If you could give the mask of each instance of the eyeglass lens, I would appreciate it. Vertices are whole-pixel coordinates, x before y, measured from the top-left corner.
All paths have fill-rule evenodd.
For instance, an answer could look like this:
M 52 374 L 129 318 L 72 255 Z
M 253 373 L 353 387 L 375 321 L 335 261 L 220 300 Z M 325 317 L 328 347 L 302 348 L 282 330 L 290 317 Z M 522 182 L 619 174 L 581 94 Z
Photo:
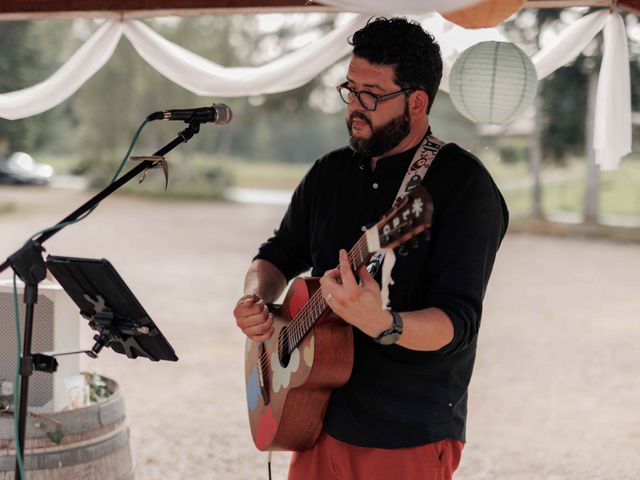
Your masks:
M 339 90 L 341 96 L 344 102 L 348 104 L 352 102 L 356 96 L 364 108 L 368 110 L 375 110 L 377 103 L 377 98 L 373 94 L 366 92 L 355 92 L 351 90 L 347 87 L 340 87 Z

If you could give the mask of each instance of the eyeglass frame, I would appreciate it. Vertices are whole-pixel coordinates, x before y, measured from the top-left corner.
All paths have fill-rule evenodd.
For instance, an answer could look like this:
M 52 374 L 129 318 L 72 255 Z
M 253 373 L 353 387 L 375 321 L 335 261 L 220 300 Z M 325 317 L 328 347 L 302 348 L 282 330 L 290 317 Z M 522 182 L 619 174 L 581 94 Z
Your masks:
M 348 87 L 348 81 L 336 86 L 336 89 L 344 103 L 348 105 L 353 102 L 345 100 L 340 90 L 345 89 L 349 92 L 347 95 L 351 94 L 355 97 L 363 108 L 368 111 L 376 111 L 379 102 L 388 100 L 404 94 L 409 94 L 419 89 L 414 88 L 404 89 L 394 92 L 382 95 L 376 95 L 371 92 L 364 90 L 360 91 L 356 91 Z M 364 93 L 370 95 L 375 101 L 373 109 L 367 108 L 363 103 L 360 97 Z

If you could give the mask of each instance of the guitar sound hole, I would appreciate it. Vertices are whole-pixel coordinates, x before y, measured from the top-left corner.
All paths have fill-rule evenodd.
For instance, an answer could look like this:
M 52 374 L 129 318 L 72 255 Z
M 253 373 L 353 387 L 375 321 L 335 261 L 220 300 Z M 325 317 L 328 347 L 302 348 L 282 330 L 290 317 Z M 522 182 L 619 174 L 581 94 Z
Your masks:
M 287 328 L 283 328 L 280 333 L 279 337 L 278 348 L 278 354 L 281 365 L 285 368 L 288 366 L 291 357 L 291 353 L 289 347 L 289 336 Z

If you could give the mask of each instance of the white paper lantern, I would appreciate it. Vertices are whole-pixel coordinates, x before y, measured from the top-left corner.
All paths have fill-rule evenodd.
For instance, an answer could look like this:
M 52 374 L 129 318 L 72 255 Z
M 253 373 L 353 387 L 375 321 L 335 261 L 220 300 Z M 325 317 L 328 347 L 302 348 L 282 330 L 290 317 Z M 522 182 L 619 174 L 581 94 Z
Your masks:
M 489 41 L 479 43 L 465 50 L 454 63 L 450 73 L 449 85 L 452 102 L 462 115 L 477 123 L 505 124 L 514 120 L 530 106 L 535 96 L 537 87 L 537 74 L 531 59 L 518 47 L 510 43 L 504 42 Z

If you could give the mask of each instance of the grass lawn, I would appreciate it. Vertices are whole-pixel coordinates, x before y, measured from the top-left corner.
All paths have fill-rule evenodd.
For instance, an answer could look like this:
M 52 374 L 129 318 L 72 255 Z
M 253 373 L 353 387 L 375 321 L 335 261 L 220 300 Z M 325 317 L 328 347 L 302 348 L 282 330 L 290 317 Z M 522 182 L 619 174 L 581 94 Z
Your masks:
M 280 163 L 252 161 L 248 159 L 217 155 L 196 154 L 193 158 L 182 159 L 176 154 L 170 163 L 170 185 L 168 194 L 172 196 L 220 197 L 223 189 L 229 186 L 266 189 L 292 190 L 312 165 L 304 163 Z M 640 217 L 640 153 L 622 159 L 619 170 L 601 173 L 600 214 L 605 215 L 615 215 Z M 569 161 L 566 166 L 545 165 L 543 172 L 543 208 L 545 212 L 582 212 L 584 200 L 585 169 L 583 160 L 576 158 Z M 513 217 L 527 216 L 531 210 L 532 186 L 527 164 L 523 161 L 512 163 L 501 162 L 494 150 L 486 149 L 477 153 L 492 174 L 504 194 Z M 70 171 L 77 162 L 73 157 L 65 156 L 38 155 L 36 160 L 52 164 L 57 172 Z M 136 183 L 136 189 L 146 193 L 163 192 L 164 185 L 155 171 L 140 189 Z M 117 165 L 114 159 L 114 170 Z
M 640 216 L 640 159 L 621 163 L 619 170 L 602 172 L 600 179 L 600 203 L 601 213 L 612 215 Z M 559 211 L 582 212 L 584 203 L 586 174 L 582 165 L 573 164 L 572 168 L 564 169 L 565 177 L 554 181 L 552 174 L 543 184 L 542 190 L 543 202 L 544 211 Z M 531 204 L 531 186 L 513 189 L 505 188 L 504 193 L 516 210 L 524 212 L 529 211 Z M 551 169 L 547 169 L 545 173 L 549 174 Z
M 216 167 L 222 169 L 228 178 L 230 185 L 238 187 L 283 190 L 290 190 L 294 189 L 312 165 L 305 163 L 288 163 L 258 162 L 240 158 L 218 156 L 220 157 L 200 155 L 195 158 L 195 164 L 202 166 Z

